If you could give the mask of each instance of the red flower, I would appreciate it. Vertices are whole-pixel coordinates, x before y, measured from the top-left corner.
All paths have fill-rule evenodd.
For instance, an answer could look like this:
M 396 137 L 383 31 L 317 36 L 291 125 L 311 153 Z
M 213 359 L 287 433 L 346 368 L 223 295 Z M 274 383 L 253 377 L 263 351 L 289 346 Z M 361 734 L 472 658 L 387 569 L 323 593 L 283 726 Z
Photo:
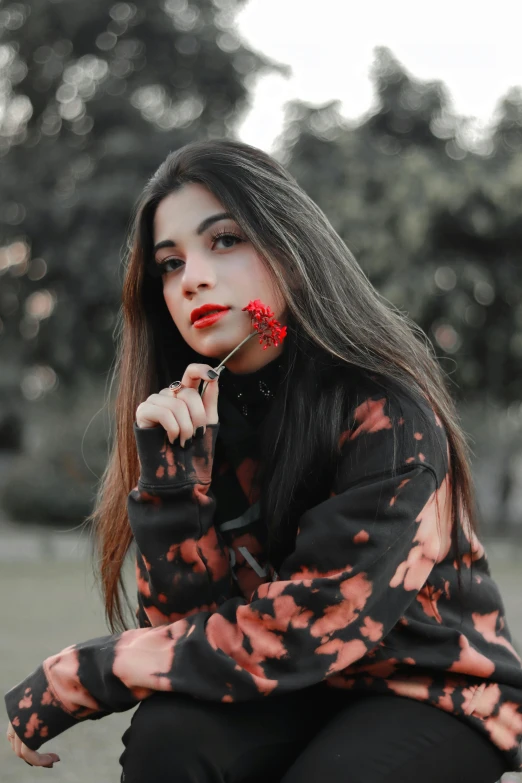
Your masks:
M 271 345 L 278 346 L 287 334 L 287 327 L 282 325 L 275 319 L 274 314 L 270 308 L 262 303 L 259 299 L 249 301 L 249 304 L 241 310 L 250 312 L 252 320 L 252 325 L 261 335 L 259 340 L 260 344 L 265 343 L 262 350 L 266 350 Z
M 247 306 L 241 309 L 250 313 L 255 331 L 249 335 L 225 357 L 214 370 L 219 372 L 224 367 L 226 362 L 250 339 L 255 335 L 256 331 L 260 336 L 259 343 L 263 344 L 263 350 L 265 350 L 271 345 L 278 346 L 287 334 L 287 327 L 282 325 L 275 319 L 274 314 L 269 307 L 265 305 L 258 299 L 249 301 Z M 207 387 L 209 382 L 205 382 L 200 393 L 201 398 Z

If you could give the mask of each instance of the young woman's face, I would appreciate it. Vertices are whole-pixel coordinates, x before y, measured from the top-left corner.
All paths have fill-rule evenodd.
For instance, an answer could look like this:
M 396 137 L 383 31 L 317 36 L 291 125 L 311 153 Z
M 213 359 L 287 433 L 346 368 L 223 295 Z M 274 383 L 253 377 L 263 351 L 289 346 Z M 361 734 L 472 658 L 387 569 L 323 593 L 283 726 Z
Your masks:
M 286 306 L 282 296 L 257 253 L 232 218 L 221 217 L 226 211 L 216 197 L 201 184 L 188 183 L 162 200 L 157 207 L 154 220 L 154 255 L 156 263 L 166 264 L 162 278 L 164 298 L 172 318 L 184 340 L 198 353 L 220 361 L 253 331 L 250 314 L 241 310 L 252 300 L 259 299 L 271 308 L 276 318 L 283 326 L 286 322 Z M 237 373 L 252 372 L 268 363 L 282 352 L 283 344 L 264 349 L 255 335 L 227 363 L 227 368 Z M 191 311 L 209 303 L 225 306 L 231 308 L 211 325 L 201 328 L 194 326 L 191 320 Z M 157 247 L 167 241 L 169 246 Z

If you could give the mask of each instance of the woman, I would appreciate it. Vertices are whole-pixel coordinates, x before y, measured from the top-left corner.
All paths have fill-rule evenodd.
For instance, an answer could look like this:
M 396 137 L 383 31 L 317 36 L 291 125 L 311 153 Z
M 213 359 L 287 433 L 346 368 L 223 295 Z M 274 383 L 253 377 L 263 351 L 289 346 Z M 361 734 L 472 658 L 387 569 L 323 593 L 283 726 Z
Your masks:
M 281 781 L 285 783 L 429 781 L 494 783 L 506 769 L 521 769 L 522 668 L 505 622 L 503 605 L 474 528 L 475 515 L 466 441 L 426 335 L 376 292 L 323 214 L 279 164 L 259 150 L 233 140 L 192 143 L 171 154 L 147 184 L 136 211 L 123 292 L 123 323 L 118 361 L 117 434 L 94 513 L 101 577 L 112 635 L 72 645 L 46 661 L 7 694 L 8 737 L 16 753 L 32 765 L 53 766 L 57 754 L 36 752 L 43 743 L 79 722 L 139 706 L 124 737 L 122 781 Z M 258 340 L 245 340 L 253 330 L 246 304 L 260 299 L 286 328 L 286 339 L 265 349 Z M 124 630 L 122 563 L 132 541 L 136 546 L 139 628 Z M 220 375 L 209 371 L 243 341 Z M 198 323 L 207 306 L 227 311 Z

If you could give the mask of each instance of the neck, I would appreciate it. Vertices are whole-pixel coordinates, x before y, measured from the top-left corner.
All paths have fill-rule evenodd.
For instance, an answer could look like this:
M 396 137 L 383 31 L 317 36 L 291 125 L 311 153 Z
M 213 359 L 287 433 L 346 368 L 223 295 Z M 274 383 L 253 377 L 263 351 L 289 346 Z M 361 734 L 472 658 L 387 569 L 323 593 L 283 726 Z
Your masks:
M 280 357 L 284 349 L 284 345 L 272 346 L 264 350 L 254 336 L 245 345 L 226 362 L 226 369 L 233 374 L 238 376 L 250 374 L 260 371 L 266 366 L 273 363 L 276 359 Z M 251 350 L 247 350 L 250 346 Z
M 281 358 L 279 354 L 275 356 L 271 356 L 269 361 L 266 361 L 266 354 L 264 363 L 257 363 L 249 364 L 248 369 L 244 366 L 238 367 L 231 367 L 229 363 L 226 364 L 226 369 L 234 378 L 240 378 L 243 376 L 248 376 L 261 373 L 264 369 L 278 363 Z
M 220 393 L 236 407 L 244 417 L 255 424 L 264 418 L 275 396 L 281 380 L 283 362 L 281 356 L 276 356 L 257 369 L 246 372 L 234 372 L 229 370 L 228 363 L 219 380 Z

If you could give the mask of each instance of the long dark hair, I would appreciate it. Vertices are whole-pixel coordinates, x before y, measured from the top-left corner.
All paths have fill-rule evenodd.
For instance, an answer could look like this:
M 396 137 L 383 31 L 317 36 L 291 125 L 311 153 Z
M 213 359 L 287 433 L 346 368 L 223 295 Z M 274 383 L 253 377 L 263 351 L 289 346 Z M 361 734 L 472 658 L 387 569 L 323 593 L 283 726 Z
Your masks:
M 274 540 L 280 538 L 283 553 L 290 548 L 296 517 L 323 497 L 325 482 L 334 470 L 350 379 L 369 373 L 389 388 L 398 387 L 415 397 L 427 399 L 445 427 L 449 443 L 451 495 L 454 543 L 462 519 L 473 531 L 476 518 L 468 446 L 434 351 L 424 331 L 377 292 L 327 218 L 280 163 L 262 151 L 237 140 L 220 139 L 193 142 L 169 154 L 146 185 L 136 205 L 127 246 L 121 308 L 117 327 L 117 351 L 112 380 L 118 380 L 114 411 L 115 429 L 108 464 L 100 482 L 95 509 L 86 521 L 94 523 L 97 573 L 101 581 L 108 623 L 112 632 L 127 627 L 122 599 L 127 598 L 121 570 L 132 539 L 126 508 L 128 494 L 138 481 L 139 467 L 133 429 L 137 406 L 150 395 L 182 375 L 189 362 L 210 360 L 195 353 L 180 336 L 163 299 L 161 281 L 146 273 L 153 254 L 153 217 L 160 200 L 187 183 L 200 183 L 212 192 L 236 221 L 262 259 L 287 302 L 288 312 L 282 379 L 270 415 L 274 426 L 266 427 L 261 452 L 273 455 L 262 470 L 261 514 L 269 521 Z

